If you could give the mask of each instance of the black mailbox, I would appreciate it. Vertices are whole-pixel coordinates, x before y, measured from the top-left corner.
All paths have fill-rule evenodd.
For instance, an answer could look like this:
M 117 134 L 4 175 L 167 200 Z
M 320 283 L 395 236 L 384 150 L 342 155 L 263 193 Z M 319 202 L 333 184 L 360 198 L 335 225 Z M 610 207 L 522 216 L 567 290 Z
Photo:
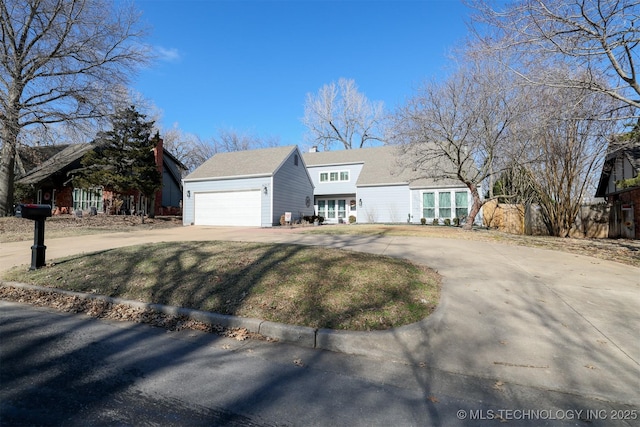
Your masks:
M 50 205 L 42 204 L 21 204 L 16 207 L 15 213 L 16 217 L 35 220 L 52 216 L 52 210 Z
M 45 255 L 46 247 L 44 244 L 45 219 L 52 216 L 51 206 L 44 204 L 21 204 L 16 207 L 15 212 L 16 217 L 34 220 L 34 244 L 32 247 L 32 261 L 30 270 L 35 270 L 45 265 Z

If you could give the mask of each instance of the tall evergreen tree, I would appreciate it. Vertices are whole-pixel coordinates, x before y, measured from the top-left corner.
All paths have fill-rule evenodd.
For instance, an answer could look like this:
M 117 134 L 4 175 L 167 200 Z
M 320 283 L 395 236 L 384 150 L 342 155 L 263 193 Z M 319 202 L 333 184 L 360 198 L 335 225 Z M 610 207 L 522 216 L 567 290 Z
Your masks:
M 112 130 L 98 134 L 95 143 L 97 147 L 86 154 L 81 161 L 83 167 L 73 179 L 74 186 L 79 187 L 101 186 L 118 193 L 126 193 L 137 190 L 151 201 L 152 209 L 150 213 L 153 214 L 153 205 L 155 192 L 161 187 L 161 175 L 157 168 L 153 150 L 159 141 L 159 133 L 151 138 L 151 132 L 154 121 L 145 121 L 146 116 L 136 111 L 135 106 L 126 109 L 117 111 L 112 118 Z

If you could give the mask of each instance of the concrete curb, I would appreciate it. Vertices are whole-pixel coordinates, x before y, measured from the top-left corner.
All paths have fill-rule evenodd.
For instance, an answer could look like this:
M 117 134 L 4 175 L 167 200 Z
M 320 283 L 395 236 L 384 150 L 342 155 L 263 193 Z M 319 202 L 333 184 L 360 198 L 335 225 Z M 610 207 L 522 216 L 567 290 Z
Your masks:
M 374 356 L 388 355 L 389 348 L 384 343 L 386 338 L 396 340 L 406 335 L 410 335 L 426 330 L 427 321 L 429 325 L 441 317 L 442 310 L 437 310 L 428 318 L 420 322 L 385 331 L 343 331 L 327 329 L 318 329 L 272 322 L 254 318 L 247 318 L 159 304 L 152 304 L 94 294 L 78 292 L 14 282 L 0 282 L 0 286 L 49 292 L 81 298 L 102 301 L 114 304 L 122 304 L 134 308 L 151 310 L 168 315 L 181 316 L 210 325 L 217 325 L 227 328 L 244 328 L 251 332 L 279 341 L 308 348 L 322 349 L 334 352 Z
M 57 293 L 64 295 L 116 304 L 122 304 L 133 308 L 153 310 L 167 315 L 182 316 L 211 325 L 217 325 L 227 328 L 244 328 L 251 332 L 280 341 L 295 344 L 306 347 L 315 348 L 316 340 L 316 329 L 308 327 L 295 326 L 261 320 L 254 318 L 246 318 L 172 306 L 153 304 L 93 294 L 78 292 L 14 282 L 0 282 L 0 286 Z

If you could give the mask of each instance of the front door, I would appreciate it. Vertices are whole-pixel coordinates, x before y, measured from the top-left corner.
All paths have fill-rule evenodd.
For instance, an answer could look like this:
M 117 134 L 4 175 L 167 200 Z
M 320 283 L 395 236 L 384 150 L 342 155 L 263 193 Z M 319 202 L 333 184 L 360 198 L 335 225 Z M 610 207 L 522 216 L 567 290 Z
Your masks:
M 622 220 L 621 237 L 631 239 L 635 238 L 635 232 L 634 211 L 632 203 L 623 203 L 621 206 Z
M 324 200 L 318 200 L 318 215 L 324 217 L 326 222 L 330 223 L 345 222 L 347 217 L 347 199 L 326 199 Z

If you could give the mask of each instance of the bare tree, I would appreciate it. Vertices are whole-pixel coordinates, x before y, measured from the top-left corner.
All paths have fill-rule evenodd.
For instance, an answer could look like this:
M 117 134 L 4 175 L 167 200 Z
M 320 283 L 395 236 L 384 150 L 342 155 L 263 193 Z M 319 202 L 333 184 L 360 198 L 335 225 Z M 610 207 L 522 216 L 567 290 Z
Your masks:
M 307 94 L 303 122 L 308 129 L 308 139 L 311 144 L 322 147 L 326 151 L 337 147 L 346 149 L 361 148 L 368 144 L 385 142 L 385 119 L 383 103 L 379 101 L 373 102 L 368 100 L 365 95 L 359 92 L 354 80 L 350 79 L 340 78 L 337 83 L 333 82 L 322 87 L 316 95 Z
M 109 116 L 113 90 L 126 84 L 130 73 L 146 62 L 149 57 L 147 49 L 139 43 L 144 33 L 137 28 L 138 15 L 132 7 L 104 0 L 5 0 L 0 3 L 0 29 L 2 36 L 0 47 L 0 127 L 2 147 L 0 158 L 0 216 L 8 214 L 12 203 L 16 147 L 22 131 L 31 127 L 45 128 L 60 123 L 80 123 Z
M 164 148 L 172 154 L 181 162 L 186 166 L 188 172 L 192 171 L 209 158 L 212 154 L 209 153 L 210 149 L 206 143 L 202 141 L 198 135 L 185 132 L 179 128 L 177 123 L 171 128 L 166 130 L 158 129 L 163 139 Z
M 461 67 L 444 82 L 427 84 L 395 114 L 396 140 L 402 141 L 403 159 L 405 165 L 415 171 L 415 178 L 448 179 L 458 180 L 468 188 L 473 198 L 473 204 L 464 227 L 470 229 L 483 204 L 481 196 L 481 184 L 488 178 L 500 173 L 506 156 L 521 149 L 514 145 L 520 140 L 513 135 L 524 108 L 521 96 L 515 96 L 515 88 L 510 89 L 508 83 L 490 63 L 472 61 L 465 67 Z
M 543 221 L 550 235 L 564 237 L 568 235 L 583 203 L 586 191 L 595 190 L 591 185 L 607 145 L 601 142 L 606 141 L 614 130 L 615 122 L 600 120 L 616 101 L 585 89 L 538 87 L 535 91 L 535 96 L 530 97 L 531 111 L 528 119 L 534 144 L 516 159 L 519 165 L 518 170 L 523 173 L 524 179 L 519 180 L 522 187 L 514 189 L 524 196 L 522 202 L 529 204 L 535 204 L 540 207 Z
M 218 135 L 211 140 L 216 154 L 218 152 L 229 152 L 250 150 L 258 148 L 277 147 L 280 142 L 278 137 L 260 137 L 247 132 L 239 131 L 232 129 L 218 129 Z
M 215 137 L 205 140 L 201 139 L 198 135 L 184 132 L 176 124 L 171 129 L 165 130 L 160 130 L 163 137 L 165 147 L 181 161 L 187 168 L 187 172 L 191 172 L 214 155 L 220 152 L 226 152 L 239 151 L 278 146 L 280 142 L 278 137 L 263 137 L 256 136 L 247 132 L 243 132 L 232 129 L 219 129 Z
M 474 18 L 477 24 L 486 26 L 476 32 L 488 48 L 511 52 L 506 65 L 531 84 L 540 84 L 561 88 L 584 89 L 608 95 L 619 102 L 613 108 L 631 107 L 631 115 L 637 115 L 640 104 L 640 84 L 638 80 L 638 45 L 640 41 L 640 7 L 637 0 L 522 0 L 506 3 L 504 10 L 496 10 L 488 0 L 469 0 L 478 13 Z M 540 71 L 562 69 L 562 63 L 579 72 L 570 74 L 546 73 Z M 533 64 L 537 65 L 533 71 L 528 68 Z

